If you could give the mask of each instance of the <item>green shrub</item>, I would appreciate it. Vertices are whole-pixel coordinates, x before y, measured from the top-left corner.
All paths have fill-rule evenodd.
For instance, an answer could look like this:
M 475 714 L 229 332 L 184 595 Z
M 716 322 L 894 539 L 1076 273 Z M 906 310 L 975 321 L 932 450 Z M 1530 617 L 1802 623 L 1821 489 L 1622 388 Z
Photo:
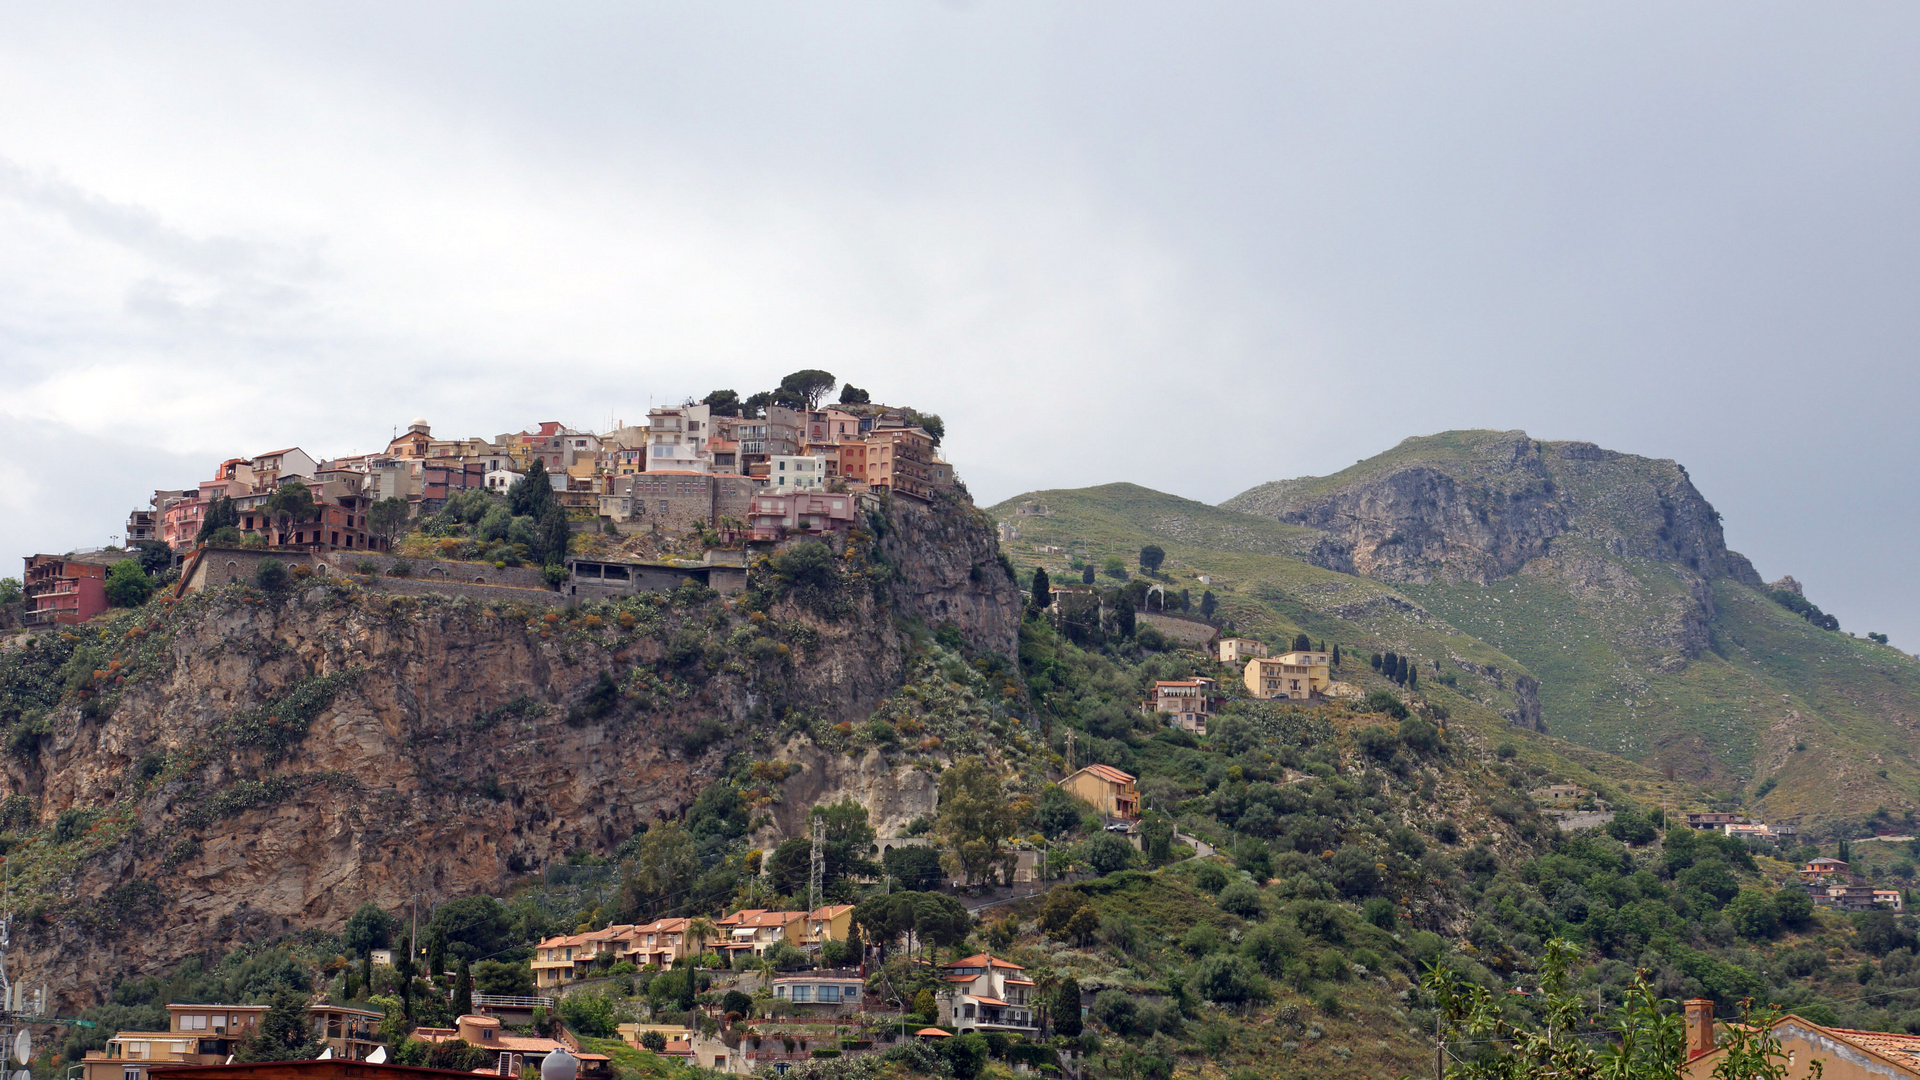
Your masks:
M 1251 883 L 1244 881 L 1237 881 L 1227 886 L 1218 894 L 1217 901 L 1222 910 L 1250 920 L 1260 918 L 1264 908 L 1264 901 L 1260 890 Z
M 275 558 L 261 559 L 255 568 L 254 581 L 258 587 L 269 592 L 277 592 L 284 589 L 290 584 L 291 576 L 285 563 Z

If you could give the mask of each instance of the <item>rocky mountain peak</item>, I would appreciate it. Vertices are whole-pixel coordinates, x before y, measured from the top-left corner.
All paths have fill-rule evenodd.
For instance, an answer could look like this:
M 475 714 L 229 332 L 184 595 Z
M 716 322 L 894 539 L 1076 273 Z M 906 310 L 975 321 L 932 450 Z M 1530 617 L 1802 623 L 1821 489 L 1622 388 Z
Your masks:
M 1756 586 L 1760 580 L 1745 558 L 1727 550 L 1718 515 L 1677 463 L 1610 451 L 1588 442 L 1541 442 L 1520 431 L 1457 431 L 1407 439 L 1387 452 L 1328 477 L 1305 477 L 1262 485 L 1225 502 L 1224 507 L 1321 530 L 1329 540 L 1319 548 L 1321 565 L 1395 583 L 1487 582 L 1515 574 L 1528 563 L 1572 544 L 1614 555 L 1677 563 L 1701 578 L 1729 576 Z

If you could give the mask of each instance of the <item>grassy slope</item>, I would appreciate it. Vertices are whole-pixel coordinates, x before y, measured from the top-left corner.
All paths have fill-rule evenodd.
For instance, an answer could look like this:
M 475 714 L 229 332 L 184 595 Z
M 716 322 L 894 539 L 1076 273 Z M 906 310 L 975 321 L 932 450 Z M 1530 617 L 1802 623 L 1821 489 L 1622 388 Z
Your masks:
M 1663 563 L 1623 556 L 1577 534 L 1626 537 L 1630 545 L 1655 543 L 1666 510 L 1660 497 L 1685 475 L 1675 463 L 1620 454 L 1594 460 L 1568 455 L 1569 444 L 1545 443 L 1540 448 L 1557 487 L 1578 516 L 1576 531 L 1555 542 L 1554 556 L 1490 586 L 1436 584 L 1398 589 L 1434 614 L 1525 665 L 1539 680 L 1548 723 L 1556 735 L 1752 798 L 1769 779 L 1777 785 L 1756 807 L 1766 815 L 1817 829 L 1879 816 L 1896 821 L 1920 807 L 1920 664 L 1898 650 L 1814 628 L 1756 590 L 1726 578 L 1714 581 L 1710 649 L 1684 661 L 1658 631 L 1689 604 L 1686 585 Z M 1470 431 L 1415 438 L 1331 476 L 1282 481 L 1254 488 L 1223 505 L 1260 514 L 1393 470 L 1422 463 L 1496 490 L 1512 476 L 1495 447 L 1511 433 Z
M 1631 782 L 1636 790 L 1651 794 L 1662 787 L 1654 774 L 1612 755 L 1509 727 L 1500 714 L 1512 706 L 1511 677 L 1530 672 L 1526 664 L 1410 600 L 1406 590 L 1307 564 L 1296 555 L 1311 547 L 1317 535 L 1311 530 L 1241 514 L 1129 484 L 1112 484 L 1094 488 L 1028 493 L 989 509 L 988 514 L 1017 528 L 1020 537 L 1004 544 L 1010 558 L 1022 566 L 1044 565 L 1056 584 L 1078 583 L 1066 564 L 1071 553 L 1097 560 L 1115 554 L 1131 563 L 1142 545 L 1158 544 L 1169 553 L 1165 571 L 1174 588 L 1212 589 L 1220 600 L 1222 619 L 1232 619 L 1239 634 L 1281 642 L 1301 632 L 1356 653 L 1390 650 L 1455 667 L 1451 659 L 1503 671 L 1503 687 L 1486 678 L 1462 674 L 1457 689 L 1423 681 L 1422 690 L 1484 739 L 1515 742 L 1524 755 L 1579 781 Z M 1349 663 L 1340 676 L 1368 687 L 1385 686 L 1362 663 Z M 1022 515 L 1015 511 L 1028 504 L 1043 504 L 1051 516 Z M 1060 546 L 1065 553 L 1041 553 L 1041 546 Z

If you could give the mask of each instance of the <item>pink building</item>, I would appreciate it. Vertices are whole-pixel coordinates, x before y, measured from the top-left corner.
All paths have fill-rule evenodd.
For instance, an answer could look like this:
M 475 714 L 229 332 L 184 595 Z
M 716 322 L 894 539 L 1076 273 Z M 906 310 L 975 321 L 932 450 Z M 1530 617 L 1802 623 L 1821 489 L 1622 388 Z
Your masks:
M 106 575 L 112 564 L 130 557 L 122 553 L 91 553 L 65 556 L 37 555 L 25 559 L 24 589 L 28 603 L 27 620 L 34 624 L 74 624 L 87 621 L 108 608 L 103 589 Z
M 756 540 L 776 540 L 786 535 L 799 533 L 845 532 L 855 521 L 855 498 L 852 494 L 820 491 L 793 491 L 782 493 L 755 493 L 748 513 L 752 538 Z

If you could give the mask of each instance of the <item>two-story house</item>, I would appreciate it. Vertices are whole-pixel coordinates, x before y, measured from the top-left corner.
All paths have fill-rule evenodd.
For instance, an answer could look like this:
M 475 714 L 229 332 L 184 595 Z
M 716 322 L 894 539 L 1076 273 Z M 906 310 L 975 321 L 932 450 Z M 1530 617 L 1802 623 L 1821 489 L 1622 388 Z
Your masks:
M 632 927 L 622 938 L 621 956 L 641 967 L 652 965 L 664 970 L 695 954 L 700 944 L 694 941 L 689 931 L 691 918 L 667 918 Z
M 1078 770 L 1060 782 L 1060 787 L 1089 805 L 1105 817 L 1131 820 L 1140 816 L 1139 798 L 1134 776 L 1103 764 L 1094 764 Z
M 977 954 L 943 966 L 944 977 L 948 988 L 938 996 L 939 1024 L 964 1034 L 972 1031 L 1037 1032 L 1038 1026 L 1034 1011 L 1035 985 L 1021 966 L 988 954 Z
M 266 1005 L 170 1004 L 168 1032 L 120 1031 L 109 1041 L 105 1050 L 89 1051 L 81 1061 L 81 1080 L 148 1080 L 150 1068 L 223 1064 L 253 1032 L 268 1009 Z M 383 1012 L 328 1005 L 312 1005 L 308 1008 L 310 1025 L 338 1060 L 363 1061 L 380 1046 L 378 1028 Z
M 808 912 L 759 909 L 743 909 L 716 921 L 715 926 L 726 936 L 718 947 L 731 957 L 748 953 L 758 956 L 777 943 L 783 942 L 799 947 L 807 919 Z
M 802 947 L 813 949 L 828 941 L 846 941 L 851 933 L 853 905 L 824 905 L 809 913 L 801 940 Z
M 1167 717 L 1169 723 L 1198 735 L 1205 735 L 1218 685 L 1214 679 L 1202 677 L 1184 680 L 1163 680 L 1155 682 L 1150 703 L 1152 710 Z
M 858 969 L 822 969 L 784 974 L 772 980 L 774 1000 L 789 1003 L 797 1014 L 849 1015 L 860 1011 L 866 987 Z
M 534 957 L 531 963 L 537 987 L 547 990 L 587 976 L 596 961 L 604 959 L 611 963 L 617 960 L 624 944 L 624 936 L 636 928 L 630 924 L 623 924 L 585 933 L 545 939 L 536 945 Z
M 1244 683 L 1249 693 L 1256 698 L 1269 699 L 1309 700 L 1325 691 L 1331 683 L 1328 652 L 1304 651 L 1287 652 L 1275 657 L 1257 657 L 1249 660 L 1244 671 Z
M 1269 650 L 1266 643 L 1251 639 L 1235 637 L 1223 637 L 1217 644 L 1219 663 L 1231 665 L 1241 664 L 1250 659 L 1265 657 Z

